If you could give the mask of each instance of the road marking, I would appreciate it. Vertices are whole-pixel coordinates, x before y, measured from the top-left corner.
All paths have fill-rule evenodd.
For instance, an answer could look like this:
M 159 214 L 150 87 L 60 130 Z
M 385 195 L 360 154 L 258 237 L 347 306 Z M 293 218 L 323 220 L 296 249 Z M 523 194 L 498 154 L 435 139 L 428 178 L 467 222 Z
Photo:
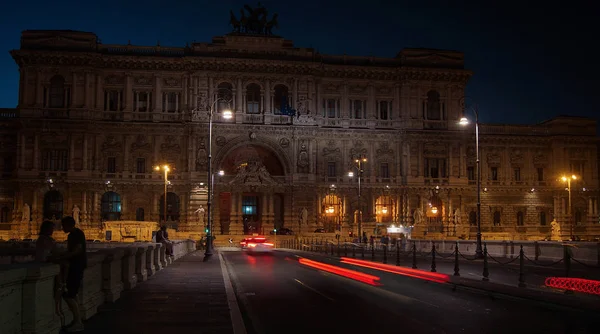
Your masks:
M 335 300 L 327 296 L 315 289 L 309 286 L 297 279 L 293 279 L 302 286 L 303 286 L 308 289 L 331 301 L 331 302 L 335 302 Z
M 220 258 L 220 262 L 222 274 L 224 280 L 226 293 L 232 322 L 233 332 L 235 334 L 247 334 L 247 332 L 236 297 L 235 292 L 230 279 L 225 262 L 225 259 L 222 253 L 219 253 Z

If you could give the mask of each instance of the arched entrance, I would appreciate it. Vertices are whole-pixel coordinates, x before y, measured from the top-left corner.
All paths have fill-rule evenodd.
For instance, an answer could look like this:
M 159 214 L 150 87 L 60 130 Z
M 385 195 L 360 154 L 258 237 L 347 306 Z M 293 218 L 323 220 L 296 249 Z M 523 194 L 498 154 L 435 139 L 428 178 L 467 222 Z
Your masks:
M 63 196 L 59 191 L 55 190 L 50 190 L 44 195 L 43 218 L 51 220 L 58 220 L 62 218 L 63 214 Z
M 267 234 L 275 227 L 280 227 L 284 225 L 286 194 L 281 192 L 281 185 L 285 183 L 285 173 L 286 169 L 278 154 L 264 142 L 256 140 L 250 143 L 246 142 L 234 146 L 218 160 L 217 169 L 225 171 L 225 176 L 215 180 L 214 191 L 214 198 L 218 198 L 220 230 L 224 233 L 243 234 Z M 227 191 L 222 191 L 228 187 Z

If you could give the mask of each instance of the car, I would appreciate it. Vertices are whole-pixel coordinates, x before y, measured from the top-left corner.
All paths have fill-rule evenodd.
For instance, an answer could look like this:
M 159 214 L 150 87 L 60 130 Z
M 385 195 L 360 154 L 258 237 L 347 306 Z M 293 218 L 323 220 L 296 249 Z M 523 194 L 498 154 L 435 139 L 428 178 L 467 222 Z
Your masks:
M 268 240 L 264 237 L 253 237 L 251 238 L 247 238 L 246 243 L 246 248 L 249 254 L 262 253 L 270 253 L 272 252 L 274 248 L 274 244 L 267 241 Z
M 316 233 L 326 233 L 326 230 L 323 228 L 318 228 L 313 232 Z
M 240 245 L 241 249 L 246 249 L 247 247 L 247 243 L 249 239 L 253 239 L 251 238 L 245 238 L 240 241 Z
M 292 230 L 288 228 L 283 227 L 279 229 L 277 229 L 276 233 L 278 235 L 293 235 L 293 231 Z M 275 233 L 276 232 L 272 230 L 270 233 L 272 235 L 274 235 Z

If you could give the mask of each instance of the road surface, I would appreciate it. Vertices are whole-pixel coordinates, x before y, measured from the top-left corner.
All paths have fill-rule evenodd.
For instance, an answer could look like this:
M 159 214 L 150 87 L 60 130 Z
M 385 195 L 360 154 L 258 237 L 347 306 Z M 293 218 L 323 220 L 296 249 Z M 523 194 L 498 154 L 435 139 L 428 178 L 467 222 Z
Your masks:
M 270 255 L 248 255 L 244 251 L 223 252 L 249 334 L 288 333 L 378 333 L 471 333 L 595 333 L 600 322 L 592 315 L 547 304 L 531 303 L 516 299 L 495 299 L 479 293 L 461 290 L 453 291 L 452 287 L 422 280 L 338 263 L 339 267 L 350 268 L 380 277 L 381 286 L 373 286 L 299 264 L 298 256 L 292 253 L 277 251 Z M 334 263 L 316 255 L 309 258 L 327 263 Z

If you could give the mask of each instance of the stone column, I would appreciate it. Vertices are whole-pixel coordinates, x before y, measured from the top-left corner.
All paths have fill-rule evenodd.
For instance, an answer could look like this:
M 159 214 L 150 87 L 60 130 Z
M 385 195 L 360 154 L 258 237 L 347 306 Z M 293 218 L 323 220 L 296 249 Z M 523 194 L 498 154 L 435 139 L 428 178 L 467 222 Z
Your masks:
M 82 171 L 84 171 L 88 170 L 88 138 L 86 134 L 85 133 L 83 138 L 82 159 Z
M 96 104 L 96 109 L 103 111 L 104 109 L 104 102 L 103 79 L 103 75 L 99 72 L 96 76 Z
M 268 78 L 265 82 L 264 97 L 265 95 L 265 114 L 272 114 L 273 112 L 271 89 L 270 81 Z
M 292 101 L 290 101 L 290 103 L 294 109 L 297 107 L 298 99 L 298 94 L 299 80 L 297 79 L 295 79 L 293 83 L 292 96 Z
M 237 81 L 236 100 L 236 115 L 235 120 L 236 118 L 236 123 L 242 123 L 243 121 L 243 101 L 244 91 L 242 85 L 242 79 L 238 77 Z
M 189 98 L 188 85 L 188 81 L 189 77 L 187 75 L 183 75 L 182 79 L 183 95 L 182 97 L 183 101 L 183 110 L 188 111 L 189 109 Z
M 74 70 L 72 73 L 72 77 L 71 96 L 71 100 L 70 107 L 72 108 L 76 108 L 78 107 L 77 100 L 78 96 L 77 81 L 77 74 Z
M 20 147 L 20 155 L 21 153 L 20 160 L 20 167 L 21 169 L 25 169 L 26 153 L 26 138 L 25 134 L 21 134 Z
M 86 109 L 88 108 L 91 94 L 90 87 L 91 85 L 90 74 L 87 70 L 84 73 L 84 85 L 83 90 L 84 94 L 83 103 L 83 108 Z
M 39 68 L 36 73 L 36 87 L 35 92 L 36 90 L 35 103 L 35 107 L 40 109 L 43 105 L 43 101 L 44 89 L 42 81 L 43 74 Z
M 69 137 L 70 144 L 69 153 L 69 164 L 68 169 L 69 171 L 73 171 L 74 170 L 75 152 L 75 137 L 72 133 Z
M 38 170 L 40 169 L 39 158 L 39 150 L 40 152 L 39 145 L 39 135 L 36 133 L 34 137 L 34 153 L 33 170 Z
M 194 106 L 194 108 L 198 108 L 198 102 L 199 84 L 199 77 L 195 76 L 193 78 L 192 76 L 193 84 L 193 89 L 194 91 L 193 96 L 193 100 L 192 102 Z
M 87 203 L 87 192 L 86 190 L 82 190 L 82 202 L 80 214 L 80 222 L 83 223 L 88 223 Z
M 154 86 L 155 91 L 154 96 L 155 96 L 154 111 L 158 113 L 162 112 L 162 96 L 163 98 L 162 90 L 161 77 L 157 75 L 155 75 L 155 88 Z
M 128 167 L 130 167 L 130 163 L 129 158 L 130 160 L 130 154 L 129 135 L 123 135 L 124 154 L 122 171 L 125 173 L 128 173 L 132 170 Z M 134 172 L 138 171 L 134 169 Z

